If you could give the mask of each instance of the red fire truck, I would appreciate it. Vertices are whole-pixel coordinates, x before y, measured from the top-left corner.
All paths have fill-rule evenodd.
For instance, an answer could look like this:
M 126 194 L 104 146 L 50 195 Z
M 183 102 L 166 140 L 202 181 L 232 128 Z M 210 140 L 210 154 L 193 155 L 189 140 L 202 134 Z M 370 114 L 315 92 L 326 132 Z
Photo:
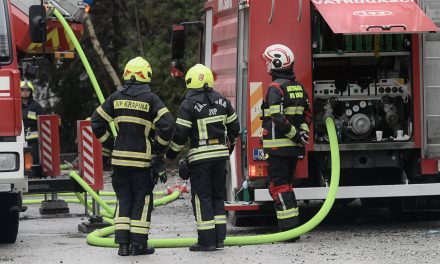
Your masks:
M 259 215 L 271 199 L 267 189 L 267 167 L 261 142 L 261 107 L 270 79 L 261 55 L 268 45 L 279 43 L 292 48 L 295 56 L 294 69 L 298 80 L 305 85 L 311 101 L 313 112 L 313 122 L 311 142 L 306 148 L 306 155 L 299 161 L 294 179 L 294 187 L 298 200 L 325 199 L 330 173 L 330 161 L 329 144 L 323 117 L 328 114 L 334 115 L 338 137 L 341 157 L 341 186 L 337 195 L 341 202 L 359 198 L 365 204 L 384 201 L 394 211 L 438 209 L 440 190 L 440 108 L 437 101 L 440 96 L 440 35 L 437 31 L 440 21 L 440 0 L 275 0 L 269 1 L 247 0 L 208 0 L 204 5 L 202 21 L 203 29 L 201 41 L 200 61 L 213 69 L 215 76 L 215 88 L 234 102 L 242 128 L 240 141 L 231 159 L 231 176 L 228 185 L 228 200 L 248 200 L 253 202 L 245 206 L 229 206 L 231 210 L 254 210 Z M 173 59 L 182 59 L 183 35 L 185 22 L 173 29 Z M 249 211 L 236 211 L 234 216 L 249 215 Z
M 31 189 L 31 184 L 25 176 L 25 171 L 29 171 L 32 166 L 32 159 L 30 152 L 25 154 L 25 144 L 22 122 L 20 88 L 20 79 L 19 62 L 28 61 L 27 67 L 32 67 L 32 62 L 39 59 L 39 53 L 45 52 L 45 58 L 59 59 L 65 56 L 63 52 L 73 50 L 73 46 L 65 35 L 61 24 L 53 19 L 40 4 L 41 0 L 0 0 L 0 111 L 1 115 L 0 132 L 0 243 L 14 243 L 17 236 L 19 220 L 19 212 L 23 210 L 21 195 Z M 69 20 L 76 35 L 81 36 L 84 27 L 78 21 L 84 13 L 85 6 L 82 1 L 70 1 L 53 2 Z M 40 38 L 42 43 L 32 43 L 29 35 L 33 35 L 36 39 Z M 36 181 L 36 186 L 48 186 L 48 190 L 52 190 L 50 183 L 40 184 Z M 45 33 L 47 29 L 47 37 Z

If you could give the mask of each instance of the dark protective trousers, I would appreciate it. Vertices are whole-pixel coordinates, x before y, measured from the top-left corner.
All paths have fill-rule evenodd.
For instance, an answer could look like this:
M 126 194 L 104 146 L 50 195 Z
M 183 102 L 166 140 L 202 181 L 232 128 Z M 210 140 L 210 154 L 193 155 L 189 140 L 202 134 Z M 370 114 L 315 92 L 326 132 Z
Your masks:
M 129 243 L 134 245 L 143 246 L 147 244 L 149 230 L 150 226 L 151 214 L 153 207 L 153 194 L 154 184 L 151 178 L 151 172 L 150 168 L 138 168 L 115 166 L 114 173 L 112 180 L 112 184 L 118 200 L 118 204 L 115 214 L 115 243 L 120 244 L 125 243 Z
M 297 226 L 299 222 L 298 218 L 299 214 L 298 207 L 295 194 L 292 188 L 292 181 L 297 162 L 297 157 L 284 157 L 269 155 L 267 160 L 268 164 L 269 184 L 269 191 L 275 203 L 275 208 L 277 216 L 279 228 L 282 231 L 291 229 Z
M 216 243 L 223 242 L 226 236 L 226 218 L 224 206 L 224 201 L 226 174 L 226 160 L 218 160 L 214 161 L 208 161 L 194 165 L 190 164 L 191 187 L 193 211 L 194 213 L 197 226 L 198 236 L 198 244 L 206 246 L 215 246 Z

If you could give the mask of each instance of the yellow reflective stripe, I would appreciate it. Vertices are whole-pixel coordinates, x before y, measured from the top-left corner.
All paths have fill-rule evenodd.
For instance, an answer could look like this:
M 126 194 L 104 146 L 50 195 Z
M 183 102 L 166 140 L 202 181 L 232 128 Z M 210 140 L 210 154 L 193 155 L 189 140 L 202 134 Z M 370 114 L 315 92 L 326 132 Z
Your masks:
M 141 227 L 145 228 L 149 228 L 150 226 L 150 222 L 139 220 L 131 220 L 130 224 L 133 226 Z
M 281 139 L 267 140 L 263 139 L 263 147 L 265 148 L 282 147 L 297 146 L 299 145 L 291 140 L 292 139 L 284 138 L 286 139 Z
M 33 120 L 37 120 L 37 116 L 35 112 L 33 112 L 29 111 L 27 117 L 28 118 Z
M 215 215 L 214 218 L 215 224 L 226 224 L 226 215 Z
M 163 140 L 160 136 L 157 136 L 157 140 L 159 143 L 160 144 L 164 146 L 168 146 L 170 143 L 170 141 Z
M 115 224 L 115 230 L 130 230 L 130 225 L 128 224 Z
M 228 124 L 236 120 L 237 118 L 236 112 L 235 114 L 234 112 L 231 116 L 227 117 L 226 123 Z
M 219 122 L 223 122 L 223 124 L 225 124 L 227 119 L 226 115 L 218 115 L 220 116 L 215 116 L 201 119 L 197 120 L 198 129 L 199 135 L 199 139 L 201 140 L 208 139 L 208 132 L 207 125 L 211 123 Z
M 292 124 L 291 127 L 290 131 L 286 134 L 284 135 L 289 138 L 293 138 L 296 134 L 297 133 L 296 129 Z
M 104 111 L 100 105 L 96 110 L 98 114 L 102 117 L 108 122 L 110 123 L 113 119 L 113 118 Z
M 201 214 L 200 201 L 198 196 L 196 193 L 195 197 L 196 211 L 196 222 L 201 222 L 202 220 Z
M 184 147 L 184 145 L 180 145 L 176 144 L 173 140 L 169 145 L 171 149 L 176 152 L 180 152 Z
M 201 152 L 217 151 L 220 150 L 228 150 L 228 148 L 224 145 L 218 144 L 216 145 L 201 146 L 199 147 L 190 149 L 188 153 L 188 156 L 194 155 Z
M 309 132 L 309 128 L 307 124 L 306 123 L 302 123 L 300 126 L 302 130 Z
M 150 199 L 150 195 L 146 195 L 144 200 L 144 204 L 142 213 L 141 217 L 141 221 L 145 221 L 147 220 L 147 216 L 149 208 Z
M 281 113 L 281 107 L 282 109 L 281 105 L 271 105 L 269 109 L 270 110 L 270 114 L 274 114 Z
M 284 219 L 298 216 L 299 215 L 299 211 L 297 207 L 294 208 L 282 211 L 276 211 L 277 215 L 277 219 Z
M 289 115 L 302 115 L 304 111 L 304 107 L 302 106 L 289 106 L 284 109 L 284 114 Z
M 266 117 L 270 117 L 271 116 L 270 113 L 270 108 L 265 108 L 267 109 L 263 109 L 263 116 Z
M 185 127 L 191 128 L 192 126 L 192 122 L 190 121 L 185 120 L 181 118 L 177 118 L 176 123 L 177 124 L 178 124 Z
M 110 135 L 108 131 L 106 131 L 104 135 L 102 137 L 98 138 L 98 142 L 99 141 L 102 143 L 106 141 Z
M 169 110 L 165 107 L 161 108 L 158 112 L 156 117 L 153 121 L 153 123 L 156 123 L 164 114 L 169 112 Z
M 197 227 L 197 230 L 205 230 L 214 229 L 215 227 L 215 221 L 213 220 L 210 220 L 206 221 L 200 221 L 196 223 Z
M 227 150 L 217 151 L 213 152 L 196 154 L 192 156 L 188 157 L 188 159 L 190 163 L 198 160 L 214 158 L 225 157 L 229 157 L 229 151 Z
M 37 139 L 39 138 L 38 131 L 34 131 L 26 133 L 25 139 L 28 140 L 33 139 Z
M 150 166 L 150 162 L 133 161 L 131 160 L 123 160 L 112 158 L 111 164 L 114 165 L 123 166 L 127 166 L 136 167 L 145 168 Z
M 114 220 L 115 224 L 129 224 L 130 222 L 130 218 L 128 217 L 115 217 Z
M 142 234 L 147 235 L 149 232 L 149 228 L 137 227 L 133 227 L 133 225 L 130 229 L 130 233 Z
M 113 150 L 113 156 L 133 158 L 145 159 L 150 160 L 152 157 L 153 156 L 146 153 L 141 152 L 123 151 L 117 150 Z
M 115 118 L 116 125 L 117 124 L 123 122 L 127 122 L 134 123 L 147 126 L 147 127 L 151 127 L 152 123 L 148 120 L 136 117 L 130 116 L 119 116 Z

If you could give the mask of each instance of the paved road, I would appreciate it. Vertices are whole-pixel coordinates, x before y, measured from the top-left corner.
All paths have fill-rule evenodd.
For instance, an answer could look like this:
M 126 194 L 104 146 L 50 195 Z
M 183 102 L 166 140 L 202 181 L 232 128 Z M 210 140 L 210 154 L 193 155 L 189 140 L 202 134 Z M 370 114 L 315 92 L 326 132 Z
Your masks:
M 77 225 L 86 220 L 83 215 L 84 209 L 79 205 L 71 204 L 70 214 L 62 217 L 43 217 L 39 214 L 37 205 L 29 206 L 29 210 L 21 214 L 20 232 L 16 244 L 8 245 L 0 245 L 0 263 L 102 263 L 207 263 L 211 264 L 218 263 L 330 263 L 440 263 L 440 221 L 423 219 L 399 221 L 393 220 L 388 211 L 383 209 L 373 209 L 365 210 L 355 206 L 349 207 L 341 207 L 334 209 L 324 223 L 310 233 L 303 235 L 298 243 L 282 243 L 267 245 L 232 247 L 227 247 L 223 250 L 209 253 L 193 253 L 186 248 L 168 249 L 157 249 L 155 255 L 134 257 L 120 257 L 116 255 L 116 249 L 93 247 L 86 244 L 86 235 L 78 232 Z M 194 237 L 196 232 L 191 211 L 189 195 L 187 193 L 183 198 L 164 207 L 157 207 L 153 213 L 151 237 L 155 238 Z M 246 235 L 272 232 L 274 227 L 265 227 L 229 228 L 229 235 Z M 164 186 L 159 186 L 156 190 L 162 190 Z M 307 210 L 310 214 L 314 210 Z

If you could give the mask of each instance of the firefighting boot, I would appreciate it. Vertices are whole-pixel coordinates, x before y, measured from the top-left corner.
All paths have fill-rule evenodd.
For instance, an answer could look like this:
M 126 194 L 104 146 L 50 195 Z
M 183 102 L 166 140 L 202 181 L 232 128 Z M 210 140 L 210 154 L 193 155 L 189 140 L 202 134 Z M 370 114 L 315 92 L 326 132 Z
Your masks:
M 129 244 L 123 243 L 122 242 L 119 246 L 118 255 L 123 256 L 129 256 Z
M 222 241 L 218 241 L 216 244 L 216 249 L 223 249 L 224 247 L 224 242 Z
M 130 251 L 130 255 L 134 256 L 139 255 L 149 255 L 154 253 L 155 251 L 155 249 L 154 248 L 147 245 L 143 246 L 131 245 Z
M 216 251 L 216 246 L 207 246 L 201 245 L 197 243 L 195 244 L 191 246 L 190 246 L 189 250 L 192 251 Z

